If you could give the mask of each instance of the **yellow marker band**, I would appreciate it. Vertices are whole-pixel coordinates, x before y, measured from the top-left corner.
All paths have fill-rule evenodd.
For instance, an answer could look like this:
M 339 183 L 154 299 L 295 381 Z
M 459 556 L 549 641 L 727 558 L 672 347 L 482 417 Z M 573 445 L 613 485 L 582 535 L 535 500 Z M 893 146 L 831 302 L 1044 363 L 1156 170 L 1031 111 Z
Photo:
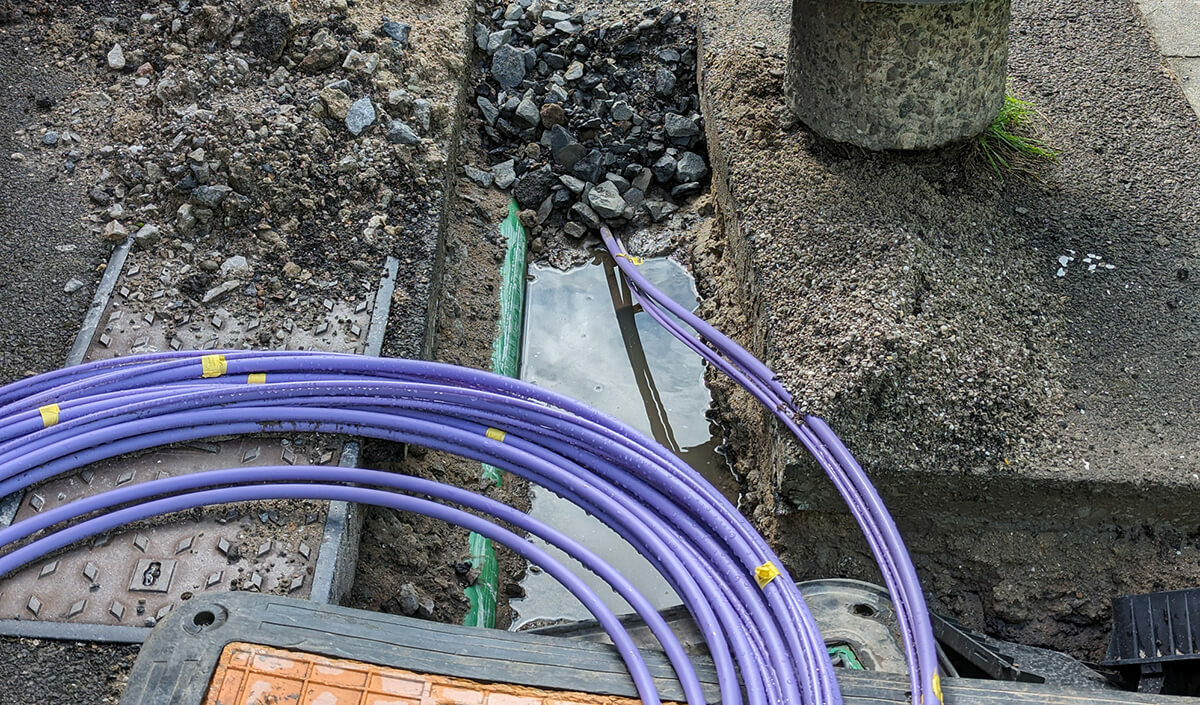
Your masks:
M 935 695 L 940 703 L 944 703 L 944 698 L 941 683 L 940 675 L 935 671 L 932 678 L 932 687 Z
M 625 259 L 634 265 L 637 266 L 644 264 L 644 258 L 638 256 L 634 256 L 622 253 L 622 254 L 615 255 L 619 258 L 623 258 Z
M 495 428 L 488 428 L 485 435 L 490 439 L 500 442 L 504 441 L 506 437 L 506 432 Z
M 767 585 L 781 574 L 779 570 L 773 563 L 769 561 L 755 568 L 755 580 L 760 588 L 765 589 Z
M 247 384 L 266 384 L 266 377 L 265 373 L 254 373 L 248 375 L 247 380 Z
M 59 423 L 60 409 L 59 405 L 55 404 L 50 404 L 39 408 L 39 412 L 43 421 L 44 427 L 48 427 L 53 426 Z
M 213 378 L 223 376 L 227 371 L 227 362 L 225 356 L 220 354 L 211 354 L 202 357 L 202 378 Z

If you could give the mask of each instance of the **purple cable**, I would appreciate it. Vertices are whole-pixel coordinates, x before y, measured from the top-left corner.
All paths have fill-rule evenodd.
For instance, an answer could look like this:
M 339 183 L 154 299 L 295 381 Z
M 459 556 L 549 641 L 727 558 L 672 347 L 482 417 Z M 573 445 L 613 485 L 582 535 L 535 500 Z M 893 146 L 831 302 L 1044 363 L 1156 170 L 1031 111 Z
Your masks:
M 110 399 L 116 393 L 112 390 L 129 389 L 136 389 L 136 384 L 130 380 L 134 377 L 144 377 L 136 370 L 126 365 L 104 373 L 105 379 L 103 384 L 98 384 L 91 380 L 85 380 L 66 378 L 63 388 L 58 388 L 39 391 L 44 395 L 38 400 L 54 398 L 60 399 L 64 396 L 63 389 L 72 389 L 76 392 L 83 391 L 91 391 L 102 394 L 108 394 Z M 156 366 L 155 372 L 158 377 L 154 381 L 158 383 L 170 383 L 182 373 L 184 379 L 194 386 L 195 372 L 194 368 L 198 366 L 193 356 L 190 367 L 185 361 L 173 364 L 170 372 L 163 370 L 161 365 Z M 418 377 L 438 379 L 450 379 L 462 384 L 463 371 L 450 368 L 432 366 L 425 369 L 423 375 L 412 375 Z M 311 369 L 345 370 L 348 363 L 352 361 L 342 357 L 334 356 L 324 356 L 314 361 L 318 364 L 311 365 Z M 245 355 L 241 358 L 250 360 L 250 370 L 262 369 L 267 365 L 263 364 L 268 356 L 252 355 Z M 542 390 L 518 389 L 517 392 L 521 393 L 528 398 L 547 397 Z M 469 384 L 473 383 L 477 387 L 485 388 L 493 380 L 485 379 L 465 380 Z M 279 362 L 281 356 L 274 356 L 274 360 L 280 364 L 275 369 L 288 368 L 295 359 Z M 744 533 L 748 527 L 738 526 L 735 534 Z M 66 405 L 64 407 L 64 418 L 69 416 Z M 405 376 L 403 375 L 392 375 L 392 379 Z M 229 376 L 238 372 L 230 369 Z M 79 449 L 87 448 L 86 442 Z M 290 390 L 278 390 L 284 394 Z M 29 408 L 30 404 L 26 402 L 25 408 Z M 756 537 L 760 543 L 762 538 Z M 748 532 L 753 534 L 752 528 Z M 769 592 L 775 592 L 772 588 Z M 319 358 L 314 356 L 310 359 Z M 227 382 L 223 379 L 222 384 Z M 391 361 L 395 363 L 400 361 Z
M 427 500 L 378 490 L 333 485 L 279 484 L 204 490 L 151 501 L 105 514 L 60 530 L 0 557 L 0 575 L 6 574 L 30 561 L 76 542 L 135 521 L 193 508 L 224 503 L 281 499 L 342 501 L 386 507 L 396 510 L 411 512 L 461 526 L 501 544 L 542 568 L 570 590 L 598 620 L 612 640 L 630 672 L 642 702 L 651 705 L 662 705 L 656 686 L 638 649 L 617 618 L 584 582 L 543 550 L 514 533 L 469 513 Z
M 682 646 L 661 615 L 633 585 L 601 558 L 574 539 L 520 511 L 490 498 L 459 488 L 411 476 L 353 468 L 313 466 L 269 466 L 198 472 L 132 485 L 78 500 L 38 514 L 0 531 L 0 547 L 10 545 L 40 531 L 94 512 L 149 499 L 209 487 L 285 482 L 326 483 L 349 483 L 382 487 L 448 501 L 483 513 L 492 518 L 509 523 L 555 546 L 606 581 L 642 618 L 663 647 L 675 670 L 689 703 L 704 704 L 705 698 L 697 676 Z
M 768 368 L 735 342 L 660 292 L 633 265 L 623 247 L 607 229 L 602 229 L 602 239 L 626 278 L 637 300 L 652 317 L 673 335 L 731 377 L 781 419 L 830 476 L 861 526 L 895 600 L 911 669 L 914 703 L 921 704 L 928 692 L 941 701 L 935 642 L 922 591 L 909 555 L 890 515 L 865 473 L 842 443 L 825 423 L 811 416 L 797 424 L 792 417 L 800 417 L 790 395 Z M 658 310 L 659 305 L 698 332 L 708 345 L 704 347 L 670 317 Z

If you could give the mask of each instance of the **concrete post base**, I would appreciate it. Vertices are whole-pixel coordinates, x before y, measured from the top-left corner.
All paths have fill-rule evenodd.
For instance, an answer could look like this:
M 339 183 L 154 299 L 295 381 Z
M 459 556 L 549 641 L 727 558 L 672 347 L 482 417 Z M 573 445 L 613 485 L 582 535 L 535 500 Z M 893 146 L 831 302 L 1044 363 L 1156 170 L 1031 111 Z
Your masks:
M 913 5 L 853 0 L 794 0 L 785 92 L 791 109 L 820 136 L 873 150 L 933 148 L 983 132 L 1002 106 L 1006 81 L 1010 0 L 952 0 L 929 4 L 930 0 L 913 0 Z

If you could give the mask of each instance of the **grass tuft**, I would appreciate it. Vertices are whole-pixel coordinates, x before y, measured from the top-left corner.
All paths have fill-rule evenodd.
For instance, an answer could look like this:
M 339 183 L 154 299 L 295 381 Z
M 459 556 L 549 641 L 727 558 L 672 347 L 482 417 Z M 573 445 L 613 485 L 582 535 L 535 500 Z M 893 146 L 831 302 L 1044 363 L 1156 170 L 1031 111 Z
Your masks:
M 1006 94 L 1002 108 L 990 125 L 977 139 L 978 149 L 994 172 L 1001 176 L 1010 171 L 1033 173 L 1031 166 L 1038 162 L 1057 162 L 1060 152 L 1052 147 L 1047 141 L 1029 134 L 1036 118 L 1045 119 L 1030 102 L 1021 100 Z

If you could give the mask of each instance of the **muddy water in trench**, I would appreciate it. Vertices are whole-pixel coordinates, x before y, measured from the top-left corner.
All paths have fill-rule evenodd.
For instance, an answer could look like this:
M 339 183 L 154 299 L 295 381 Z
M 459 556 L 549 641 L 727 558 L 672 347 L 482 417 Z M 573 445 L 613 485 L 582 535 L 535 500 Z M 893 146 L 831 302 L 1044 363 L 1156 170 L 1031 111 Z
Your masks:
M 608 255 L 598 255 L 590 264 L 565 272 L 546 267 L 531 266 L 527 295 L 521 379 L 576 398 L 646 433 L 684 459 L 734 502 L 739 487 L 719 449 L 721 432 L 705 418 L 712 399 L 703 382 L 704 366 L 699 358 L 632 304 L 632 297 Z M 534 488 L 531 514 L 582 542 L 626 576 L 657 607 L 668 607 L 680 601 L 653 567 L 616 534 L 577 507 L 542 488 Z M 517 614 L 513 628 L 564 619 L 588 619 L 592 616 L 557 581 L 543 573 L 530 571 L 522 584 L 527 597 L 510 601 Z M 692 280 L 685 268 L 666 258 L 647 259 L 640 269 L 668 296 L 693 308 L 699 300 Z M 601 580 L 553 548 L 549 551 L 564 561 L 618 613 L 629 611 L 628 605 Z

